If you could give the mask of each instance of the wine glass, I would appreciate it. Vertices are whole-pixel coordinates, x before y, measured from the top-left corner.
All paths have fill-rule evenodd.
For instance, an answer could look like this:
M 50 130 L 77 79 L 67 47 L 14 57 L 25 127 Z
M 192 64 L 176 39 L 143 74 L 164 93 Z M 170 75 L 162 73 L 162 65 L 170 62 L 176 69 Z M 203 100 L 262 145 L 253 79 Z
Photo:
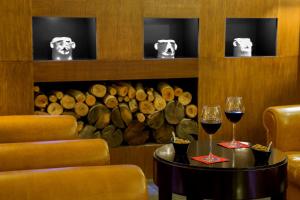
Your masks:
M 201 125 L 204 130 L 209 136 L 209 152 L 208 156 L 204 158 L 206 161 L 211 162 L 215 161 L 217 158 L 214 157 L 212 153 L 212 135 L 216 133 L 219 128 L 221 127 L 222 119 L 221 108 L 219 105 L 215 106 L 208 106 L 204 105 L 202 109 L 202 112 L 200 120 L 201 120 Z
M 232 122 L 233 126 L 233 135 L 232 140 L 229 145 L 233 148 L 239 148 L 239 143 L 236 142 L 235 137 L 236 132 L 235 131 L 235 127 L 242 117 L 245 111 L 245 109 L 242 97 L 232 96 L 226 98 L 225 113 L 226 116 L 229 121 Z

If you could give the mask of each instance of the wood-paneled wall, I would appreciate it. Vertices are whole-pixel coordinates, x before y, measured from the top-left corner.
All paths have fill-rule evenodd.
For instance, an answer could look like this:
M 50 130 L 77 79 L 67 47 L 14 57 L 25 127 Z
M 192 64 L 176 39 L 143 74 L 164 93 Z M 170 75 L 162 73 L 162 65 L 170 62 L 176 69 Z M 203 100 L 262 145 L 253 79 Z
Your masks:
M 17 0 L 12 0 L 8 1 L 0 1 L 0 22 L 1 26 L 0 35 L 0 115 L 25 114 L 29 114 L 33 113 L 33 95 L 32 91 L 33 83 L 33 71 L 31 61 L 32 57 L 31 32 L 31 0 L 25 0 L 21 1 Z
M 235 95 L 242 96 L 245 101 L 246 113 L 240 122 L 237 126 L 237 138 L 243 140 L 250 141 L 256 143 L 265 143 L 266 136 L 262 123 L 262 114 L 265 109 L 270 106 L 296 103 L 299 98 L 299 93 L 297 93 L 299 68 L 298 58 L 299 52 L 299 7 L 300 1 L 285 0 L 249 1 L 229 0 L 225 1 L 219 0 L 215 0 L 205 6 L 200 17 L 201 31 L 205 36 L 205 38 L 201 37 L 200 47 L 201 47 L 199 63 L 199 108 L 206 104 L 220 104 L 224 109 L 226 97 Z M 277 47 L 277 55 L 273 57 L 231 58 L 224 57 L 225 45 L 224 39 L 225 31 L 225 21 L 227 17 L 236 18 L 278 18 Z M 232 124 L 224 117 L 224 121 L 221 129 L 214 137 L 217 139 L 231 139 L 232 131 Z M 200 138 L 208 138 L 201 129 Z M 215 17 L 207 18 L 208 13 L 217 15 Z M 212 2 L 214 6 L 208 7 Z M 216 24 L 217 28 L 211 25 Z
M 0 61 L 0 81 L 1 79 L 0 88 L 0 114 L 3 115 L 29 114 L 33 113 L 33 94 L 32 90 L 33 86 L 33 72 L 32 67 L 30 62 L 6 62 Z
M 239 95 L 245 97 L 246 113 L 237 128 L 237 135 L 238 139 L 262 143 L 266 140 L 262 122 L 262 113 L 267 106 L 295 103 L 299 103 L 299 62 L 300 0 L 253 0 L 249 1 L 233 0 L 175 0 L 171 1 L 163 0 L 51 0 L 11 0 L 0 2 L 0 22 L 4 28 L 0 32 L 0 51 L 1 83 L 0 114 L 23 113 L 31 113 L 33 109 L 33 102 L 31 88 L 34 81 L 92 80 L 99 79 L 129 79 L 155 78 L 194 77 L 198 75 L 199 81 L 199 106 L 206 104 L 219 104 L 223 106 L 226 96 Z M 97 29 L 97 59 L 93 61 L 72 61 L 68 63 L 37 62 L 32 60 L 31 16 L 61 16 L 84 17 L 96 17 Z M 199 59 L 182 59 L 171 61 L 146 61 L 143 57 L 143 17 L 174 18 L 199 18 L 200 22 L 199 35 Z M 227 17 L 240 18 L 278 18 L 277 55 L 273 57 L 229 58 L 224 57 L 225 51 L 225 25 Z M 231 139 L 231 127 L 224 115 L 224 122 L 222 128 L 215 137 L 221 139 Z M 207 138 L 202 130 L 199 138 Z M 170 72 L 174 64 L 173 72 Z M 57 73 L 61 74 L 55 77 Z
M 0 61 L 27 61 L 31 60 L 32 56 L 32 44 L 31 39 L 32 35 L 31 30 L 31 0 L 21 0 L 23 1 L 15 0 L 10 0 L 8 1 L 0 1 L 0 21 L 1 25 L 0 38 Z

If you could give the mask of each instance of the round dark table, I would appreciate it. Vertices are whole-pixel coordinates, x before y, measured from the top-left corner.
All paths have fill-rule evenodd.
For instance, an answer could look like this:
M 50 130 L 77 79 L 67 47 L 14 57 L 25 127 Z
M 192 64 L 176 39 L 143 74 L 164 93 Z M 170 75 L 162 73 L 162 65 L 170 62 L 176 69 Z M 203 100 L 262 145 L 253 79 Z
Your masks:
M 153 179 L 159 190 L 159 200 L 172 200 L 172 193 L 174 193 L 187 196 L 187 200 L 212 199 L 232 200 L 237 199 L 250 199 L 270 197 L 273 199 L 286 199 L 287 175 L 287 158 L 282 152 L 274 148 L 268 161 L 264 163 L 257 163 L 254 158 L 251 149 L 247 148 L 235 149 L 228 149 L 220 146 L 215 143 L 213 145 L 213 153 L 219 156 L 229 158 L 228 162 L 219 163 L 208 165 L 202 163 L 191 159 L 193 156 L 208 155 L 208 142 L 195 142 L 190 144 L 187 155 L 176 155 L 172 144 L 167 144 L 157 149 L 154 153 L 154 170 Z

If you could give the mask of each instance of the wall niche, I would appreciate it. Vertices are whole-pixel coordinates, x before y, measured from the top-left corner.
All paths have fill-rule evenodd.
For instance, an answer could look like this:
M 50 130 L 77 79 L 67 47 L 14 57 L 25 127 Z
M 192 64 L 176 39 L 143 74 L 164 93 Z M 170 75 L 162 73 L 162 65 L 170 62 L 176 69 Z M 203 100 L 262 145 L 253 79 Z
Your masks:
M 52 60 L 52 50 L 50 47 L 50 43 L 53 37 L 69 37 L 76 43 L 76 47 L 73 51 L 73 60 L 83 60 L 96 59 L 96 18 L 88 18 L 66 17 L 42 17 L 36 16 L 32 18 L 33 46 L 33 60 Z
M 157 58 L 157 52 L 154 48 L 154 44 L 159 40 L 164 39 L 171 39 L 175 40 L 175 41 L 178 46 L 178 48 L 175 53 L 175 58 L 198 58 L 198 41 L 199 23 L 199 19 L 195 18 L 144 18 L 144 59 L 150 59 Z
M 225 56 L 228 57 L 233 57 L 233 42 L 234 38 L 250 38 L 253 44 L 252 49 L 252 56 L 276 56 L 277 34 L 277 18 L 227 18 L 226 21 Z

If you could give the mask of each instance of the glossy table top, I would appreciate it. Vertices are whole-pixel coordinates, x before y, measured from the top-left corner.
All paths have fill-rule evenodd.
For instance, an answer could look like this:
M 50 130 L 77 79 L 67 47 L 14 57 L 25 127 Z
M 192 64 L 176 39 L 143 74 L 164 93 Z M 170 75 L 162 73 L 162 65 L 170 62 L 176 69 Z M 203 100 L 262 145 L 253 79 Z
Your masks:
M 154 157 L 160 161 L 167 162 L 172 165 L 175 165 L 179 167 L 200 168 L 212 169 L 233 170 L 247 170 L 263 168 L 268 168 L 280 165 L 287 162 L 285 154 L 277 149 L 273 148 L 268 162 L 261 163 L 256 161 L 250 148 L 228 149 L 213 143 L 213 154 L 222 157 L 228 158 L 230 161 L 219 163 L 212 164 L 208 165 L 194 160 L 191 157 L 203 155 L 208 155 L 209 143 L 207 142 L 201 142 L 197 141 L 193 142 L 189 145 L 188 151 L 186 155 L 176 155 L 172 144 L 167 144 L 157 149 L 154 153 Z

